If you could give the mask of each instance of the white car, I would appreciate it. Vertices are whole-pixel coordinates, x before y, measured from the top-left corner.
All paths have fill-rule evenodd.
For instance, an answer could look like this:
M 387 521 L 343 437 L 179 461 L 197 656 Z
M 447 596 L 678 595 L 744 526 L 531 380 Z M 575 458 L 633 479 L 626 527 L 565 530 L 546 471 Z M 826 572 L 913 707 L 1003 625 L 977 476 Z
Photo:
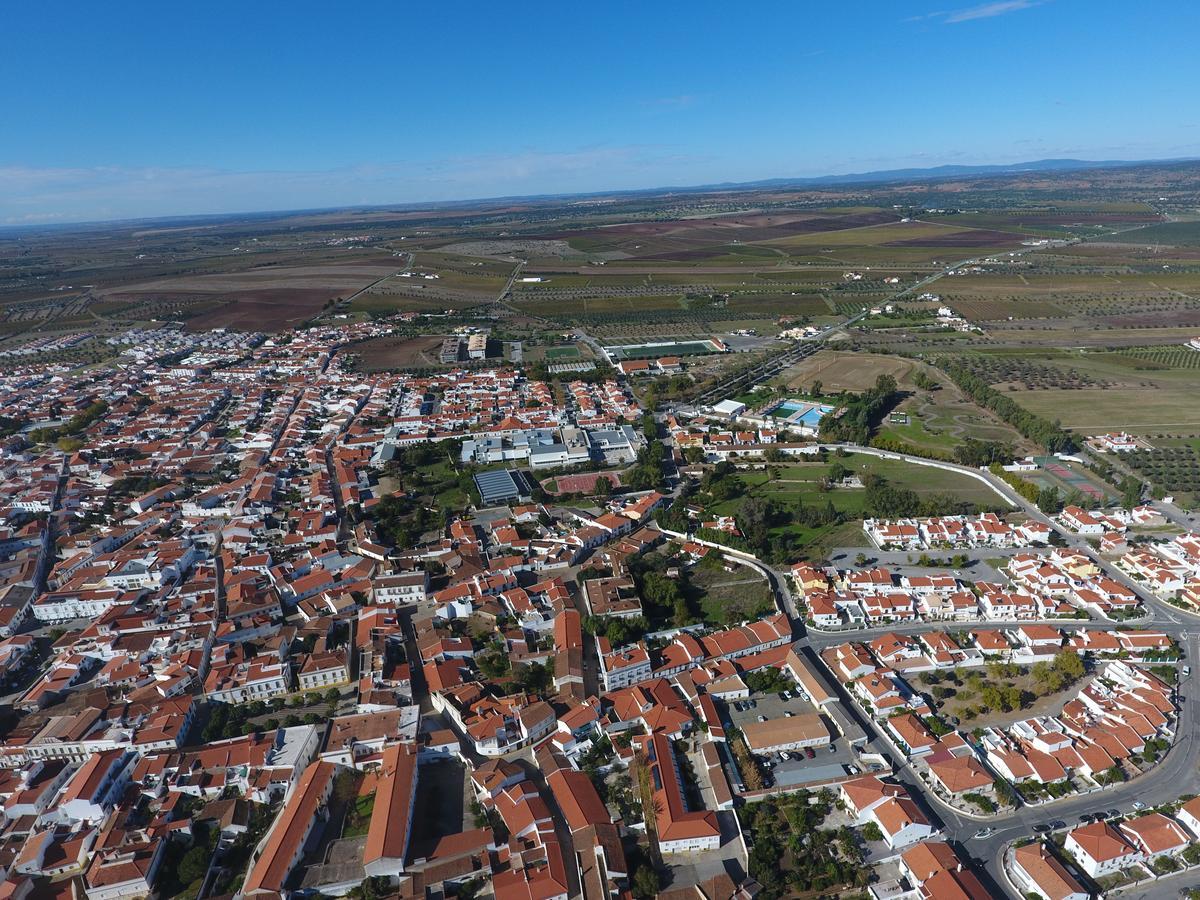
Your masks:
M 1146 804 L 1139 800 L 1133 802 L 1132 807 L 1135 811 L 1140 811 L 1146 808 Z

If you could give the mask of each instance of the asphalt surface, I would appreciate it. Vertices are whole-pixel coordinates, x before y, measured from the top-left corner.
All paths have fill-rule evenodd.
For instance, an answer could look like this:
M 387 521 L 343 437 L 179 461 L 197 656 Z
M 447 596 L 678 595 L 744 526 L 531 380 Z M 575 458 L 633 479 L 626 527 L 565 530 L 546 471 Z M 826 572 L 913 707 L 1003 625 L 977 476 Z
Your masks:
M 890 759 L 897 779 L 923 804 L 932 821 L 942 827 L 945 839 L 972 858 L 985 874 L 985 886 L 997 896 L 1014 894 L 1001 870 L 1003 851 L 1011 841 L 1032 836 L 1034 826 L 1060 820 L 1074 828 L 1083 814 L 1116 809 L 1129 814 L 1136 799 L 1149 807 L 1177 800 L 1183 794 L 1200 792 L 1200 719 L 1196 710 L 1200 700 L 1200 681 L 1195 674 L 1179 683 L 1177 693 L 1179 708 L 1175 740 L 1155 768 L 1125 783 L 1089 794 L 987 816 L 972 817 L 953 809 L 931 793 L 910 767 L 907 759 L 893 751 L 874 721 L 835 684 L 845 707 L 871 737 L 870 748 Z M 950 469 L 986 479 L 996 492 L 1029 517 L 1052 527 L 1069 547 L 1089 555 L 1106 574 L 1134 590 L 1142 599 L 1148 614 L 1127 624 L 1165 632 L 1180 643 L 1186 662 L 1200 664 L 1200 616 L 1193 616 L 1159 600 L 1098 554 L 1086 539 L 1062 527 L 985 470 L 949 465 Z M 820 649 L 851 640 L 867 640 L 884 632 L 913 633 L 945 629 L 959 623 L 914 623 L 832 632 L 803 630 L 785 573 L 763 563 L 750 563 L 768 578 L 782 607 L 804 633 L 795 643 L 798 651 L 816 654 Z M 1190 879 L 1176 878 L 1133 891 L 1128 895 L 1149 900 L 1177 896 Z M 1116 622 L 1072 620 L 1052 623 L 1063 630 L 1116 627 Z M 1172 506 L 1169 521 L 1192 528 L 1195 522 Z M 967 552 L 974 560 L 1006 554 L 986 548 Z M 927 465 L 928 460 L 889 453 L 889 456 Z M 966 580 L 976 580 L 972 565 L 961 576 Z M 864 549 L 867 556 L 881 558 L 889 554 Z M 974 837 L 985 827 L 993 829 L 985 838 Z M 1024 623 L 987 622 L 1000 627 Z M 846 449 L 861 453 L 863 449 L 847 445 Z M 852 565 L 852 555 L 841 564 Z

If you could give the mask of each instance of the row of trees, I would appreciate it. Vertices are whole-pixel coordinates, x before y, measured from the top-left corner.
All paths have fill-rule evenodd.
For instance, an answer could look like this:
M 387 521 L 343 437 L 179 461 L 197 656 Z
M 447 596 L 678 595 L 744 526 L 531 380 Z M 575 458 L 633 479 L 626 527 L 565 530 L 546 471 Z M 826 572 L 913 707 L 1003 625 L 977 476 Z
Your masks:
M 974 403 L 989 410 L 1024 436 L 1052 453 L 1073 453 L 1078 446 L 1073 435 L 1056 422 L 1051 422 L 1025 409 L 1008 397 L 995 390 L 988 382 L 974 374 L 961 364 L 945 358 L 934 361 Z

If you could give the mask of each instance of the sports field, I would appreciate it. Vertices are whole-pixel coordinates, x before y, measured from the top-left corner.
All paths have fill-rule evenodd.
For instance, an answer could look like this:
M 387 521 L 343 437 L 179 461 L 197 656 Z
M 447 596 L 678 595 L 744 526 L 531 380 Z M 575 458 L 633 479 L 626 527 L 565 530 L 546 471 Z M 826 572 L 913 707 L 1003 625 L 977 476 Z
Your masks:
M 673 343 L 624 345 L 605 347 L 606 352 L 615 360 L 649 359 L 670 356 L 691 356 L 712 354 L 721 352 L 710 340 Z

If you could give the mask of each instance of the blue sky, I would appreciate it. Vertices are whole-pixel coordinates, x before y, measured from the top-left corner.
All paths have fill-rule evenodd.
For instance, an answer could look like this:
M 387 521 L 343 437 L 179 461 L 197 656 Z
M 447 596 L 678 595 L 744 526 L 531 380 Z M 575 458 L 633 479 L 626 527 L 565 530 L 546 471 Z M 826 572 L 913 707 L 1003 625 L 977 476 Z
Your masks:
M 375 3 L 243 2 L 47 2 L 6 5 L 0 36 L 0 225 L 439 200 L 709 183 L 958 163 L 1012 162 L 1047 157 L 1131 159 L 1200 156 L 1200 56 L 1195 49 L 1200 7 L 1192 2 L 1129 3 L 1106 0 L 743 3 Z

